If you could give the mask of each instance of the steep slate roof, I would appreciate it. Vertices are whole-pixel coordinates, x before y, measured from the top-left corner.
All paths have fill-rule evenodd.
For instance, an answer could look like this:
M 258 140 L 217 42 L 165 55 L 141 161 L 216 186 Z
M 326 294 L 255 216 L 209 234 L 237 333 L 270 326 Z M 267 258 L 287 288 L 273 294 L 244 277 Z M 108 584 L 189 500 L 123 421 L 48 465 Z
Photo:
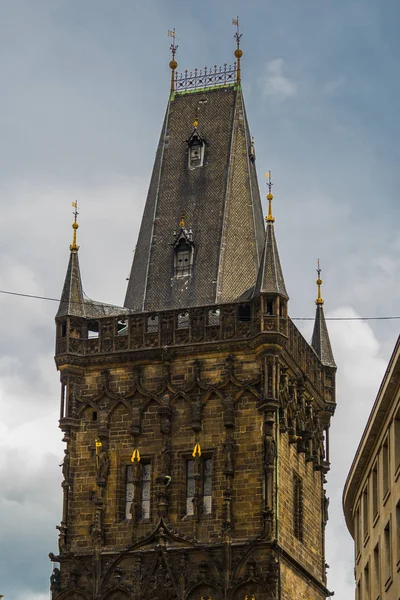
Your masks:
M 336 368 L 336 364 L 334 359 L 329 337 L 328 331 L 324 315 L 323 306 L 322 304 L 317 304 L 315 321 L 311 345 L 324 365 Z
M 254 295 L 261 293 L 276 293 L 288 298 L 288 294 L 286 289 L 281 265 L 275 236 L 273 220 L 267 223 L 263 253 L 257 278 Z
M 70 257 L 61 297 L 59 307 L 55 318 L 70 316 L 74 316 L 88 318 L 98 318 L 102 316 L 116 316 L 125 313 L 131 313 L 128 309 L 98 302 L 93 301 L 84 294 L 82 284 L 79 263 L 78 250 L 71 250 Z
M 255 166 L 249 155 L 251 140 L 240 86 L 232 86 L 173 94 L 168 104 L 162 129 L 125 300 L 125 306 L 136 311 L 150 311 L 234 301 L 255 284 L 263 246 L 264 226 Z M 174 233 L 183 213 L 186 226 L 193 231 L 194 257 L 192 275 L 184 277 L 173 277 L 173 251 Z M 203 167 L 188 168 L 188 140 L 192 132 L 196 109 L 198 109 L 198 133 L 206 143 Z

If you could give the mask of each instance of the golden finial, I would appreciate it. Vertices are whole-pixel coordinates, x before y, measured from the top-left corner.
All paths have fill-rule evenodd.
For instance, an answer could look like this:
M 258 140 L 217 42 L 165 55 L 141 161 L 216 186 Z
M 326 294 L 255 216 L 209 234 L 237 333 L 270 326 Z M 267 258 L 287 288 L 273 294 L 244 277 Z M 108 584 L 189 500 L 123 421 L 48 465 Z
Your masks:
M 181 217 L 181 219 L 179 225 L 182 228 L 184 228 L 185 224 L 185 217 L 184 212 L 182 212 Z
M 175 59 L 176 49 L 177 51 L 178 46 L 175 42 L 175 28 L 172 30 L 168 30 L 168 36 L 172 38 L 172 42 L 170 46 L 171 54 L 172 54 L 172 58 L 169 64 L 169 66 L 171 69 L 171 82 L 170 91 L 174 93 L 175 83 L 175 71 L 178 65 L 177 61 Z
M 324 301 L 321 296 L 321 288 L 322 280 L 320 276 L 321 274 L 320 262 L 318 258 L 317 265 L 317 270 L 318 278 L 316 281 L 318 288 L 318 296 L 315 302 L 317 306 L 318 305 L 323 305 Z
M 271 171 L 269 171 L 266 175 L 269 192 L 266 197 L 268 201 L 268 214 L 266 218 L 266 223 L 272 222 L 272 224 L 275 220 L 275 219 L 272 214 L 272 202 L 274 195 L 273 197 L 272 190 L 272 185 L 273 185 L 271 177 Z
M 75 209 L 73 213 L 74 217 L 74 221 L 72 225 L 73 231 L 73 240 L 71 245 L 70 246 L 70 250 L 73 251 L 78 251 L 79 247 L 76 242 L 77 236 L 77 230 L 79 226 L 77 222 L 78 210 L 78 205 L 77 201 L 76 201 L 72 203 L 72 207 Z
M 196 128 L 197 128 L 199 123 L 198 118 L 198 107 L 196 107 L 195 114 L 195 118 L 193 122 L 193 127 Z
M 199 443 L 196 443 L 192 452 L 193 459 L 194 458 L 200 458 L 201 456 L 201 448 Z
M 139 449 L 135 448 L 137 449 L 134 449 L 131 457 L 131 461 L 132 463 L 136 462 L 140 462 L 141 459 Z
M 240 61 L 243 54 L 243 52 L 240 48 L 240 42 L 242 35 L 240 32 L 239 25 L 239 17 L 237 16 L 236 18 L 232 18 L 232 25 L 236 26 L 236 31 L 234 35 L 235 40 L 236 38 L 237 47 L 234 53 L 235 58 L 236 56 L 237 62 L 237 83 L 241 83 L 241 65 Z

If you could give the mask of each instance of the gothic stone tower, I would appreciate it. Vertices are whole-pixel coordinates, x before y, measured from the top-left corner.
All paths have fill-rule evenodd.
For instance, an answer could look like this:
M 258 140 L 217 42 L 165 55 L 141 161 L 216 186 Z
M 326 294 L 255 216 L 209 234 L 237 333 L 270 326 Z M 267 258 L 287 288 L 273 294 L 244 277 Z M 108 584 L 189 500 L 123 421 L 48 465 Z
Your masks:
M 335 367 L 319 294 L 313 342 L 309 345 L 288 316 L 288 298 L 276 243 L 271 202 L 265 231 L 255 168 L 255 151 L 247 120 L 240 81 L 241 49 L 236 49 L 236 66 L 178 78 L 173 55 L 171 91 L 157 151 L 124 308 L 91 301 L 83 295 L 76 240 L 76 220 L 70 259 L 56 321 L 56 362 L 61 378 L 60 424 L 66 445 L 63 467 L 63 510 L 59 533 L 59 553 L 49 555 L 56 564 L 51 580 L 52 600 L 273 600 L 319 600 L 327 597 L 323 535 L 328 515 L 323 479 L 329 467 L 328 428 L 335 406 Z

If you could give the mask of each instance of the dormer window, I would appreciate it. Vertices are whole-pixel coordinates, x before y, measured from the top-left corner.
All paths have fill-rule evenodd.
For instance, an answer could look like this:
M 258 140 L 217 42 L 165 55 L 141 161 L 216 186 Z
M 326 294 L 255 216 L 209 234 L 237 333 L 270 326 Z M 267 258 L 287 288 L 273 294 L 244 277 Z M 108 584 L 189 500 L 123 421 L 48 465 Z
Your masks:
M 204 144 L 196 134 L 189 143 L 189 168 L 194 168 L 199 167 L 203 165 L 204 151 Z
M 187 276 L 191 274 L 193 248 L 185 238 L 181 237 L 178 242 L 174 249 L 174 275 L 177 277 L 182 277 Z

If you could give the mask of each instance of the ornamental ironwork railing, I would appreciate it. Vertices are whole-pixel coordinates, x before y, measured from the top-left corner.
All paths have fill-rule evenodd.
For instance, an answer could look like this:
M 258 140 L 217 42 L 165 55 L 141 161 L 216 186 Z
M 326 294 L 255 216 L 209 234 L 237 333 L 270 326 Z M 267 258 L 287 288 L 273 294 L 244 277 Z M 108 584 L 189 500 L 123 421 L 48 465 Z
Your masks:
M 215 64 L 213 68 L 206 67 L 203 69 L 195 69 L 192 71 L 185 70 L 182 74 L 175 73 L 175 92 L 197 90 L 201 89 L 227 85 L 235 83 L 237 78 L 237 64 L 236 61 L 233 65 L 225 63 L 222 67 L 217 67 Z

